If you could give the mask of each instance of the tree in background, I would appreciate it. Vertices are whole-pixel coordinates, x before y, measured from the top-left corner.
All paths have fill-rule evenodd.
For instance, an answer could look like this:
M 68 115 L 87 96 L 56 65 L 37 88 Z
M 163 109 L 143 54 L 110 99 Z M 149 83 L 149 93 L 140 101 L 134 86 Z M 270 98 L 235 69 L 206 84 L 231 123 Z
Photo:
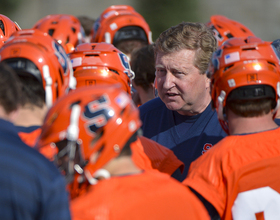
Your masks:
M 144 17 L 149 25 L 151 30 L 153 34 L 153 39 L 154 41 L 158 38 L 159 34 L 170 27 L 178 24 L 184 21 L 200 21 L 198 18 L 198 2 L 194 0 L 177 0 L 173 1 L 167 0 L 142 0 L 137 2 L 137 6 L 136 10 Z

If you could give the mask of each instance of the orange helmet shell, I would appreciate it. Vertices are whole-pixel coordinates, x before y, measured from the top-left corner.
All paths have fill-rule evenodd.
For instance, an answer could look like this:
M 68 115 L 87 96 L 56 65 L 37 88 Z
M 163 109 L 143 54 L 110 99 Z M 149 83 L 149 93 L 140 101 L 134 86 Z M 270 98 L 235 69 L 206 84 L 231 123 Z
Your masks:
M 11 19 L 6 16 L 2 14 L 0 14 L 0 48 L 3 45 L 14 32 L 21 30 L 17 23 L 13 22 Z
M 251 30 L 244 25 L 236 21 L 230 19 L 222 15 L 214 15 L 210 17 L 210 21 L 207 24 L 207 26 L 213 29 L 216 38 L 218 42 L 218 46 L 219 46 L 225 41 L 230 38 L 236 37 L 245 38 L 246 38 L 250 36 L 255 36 Z
M 152 35 L 149 26 L 145 20 L 142 15 L 141 15 L 130 7 L 122 9 L 116 8 L 115 10 L 111 8 L 107 8 L 96 21 L 94 25 L 93 36 L 91 42 L 103 42 L 110 43 L 115 45 L 118 41 L 123 39 L 116 39 L 115 36 L 121 28 L 128 27 L 135 27 L 140 29 L 145 32 L 145 37 L 139 34 L 127 34 L 131 35 L 132 39 L 136 37 L 139 39 L 145 40 L 148 44 L 152 44 Z
M 280 80 L 280 73 L 279 58 L 276 53 L 270 42 L 266 42 L 256 37 L 248 37 L 247 39 L 239 38 L 233 38 L 228 40 L 213 53 L 211 62 L 210 63 L 207 74 L 211 79 L 212 88 L 211 93 L 214 107 L 218 110 L 219 106 L 223 108 L 226 104 L 226 100 L 230 92 L 235 89 L 243 86 L 258 85 L 269 85 L 274 89 L 276 96 L 276 101 L 278 101 L 278 88 Z
M 73 45 L 75 48 L 78 44 L 86 42 L 85 41 L 85 35 L 84 30 L 78 18 L 72 15 L 66 14 L 51 14 L 53 15 L 48 15 L 36 22 L 34 26 L 33 27 L 34 29 L 38 29 L 48 34 L 58 41 L 63 47 L 67 52 L 67 44 L 69 43 Z
M 85 43 L 77 46 L 73 52 L 69 54 L 74 72 L 77 82 L 77 88 L 82 86 L 102 84 L 113 84 L 120 83 L 124 91 L 130 94 L 131 90 L 131 80 L 134 76 L 134 74 L 130 68 L 129 61 L 126 55 L 119 50 L 111 44 L 105 43 Z
M 82 159 L 87 162 L 83 168 L 84 172 L 88 172 L 93 176 L 96 171 L 104 166 L 109 161 L 117 156 L 131 136 L 140 128 L 141 124 L 138 111 L 128 95 L 117 85 L 99 85 L 92 87 L 81 87 L 60 98 L 52 107 L 49 111 L 42 127 L 42 132 L 38 142 L 38 148 L 65 140 L 75 141 L 79 146 Z M 90 161 L 91 156 L 100 150 L 99 158 L 94 162 Z
M 3 61 L 9 62 L 13 60 L 21 59 L 23 58 L 33 62 L 40 72 L 41 76 L 34 76 L 40 81 L 41 81 L 46 91 L 46 103 L 49 108 L 57 98 L 65 93 L 65 91 L 74 86 L 71 84 L 73 80 L 73 73 L 70 61 L 66 54 L 64 50 L 53 38 L 39 30 L 33 29 L 24 29 L 26 30 L 17 31 L 2 47 L 0 50 L 1 63 Z

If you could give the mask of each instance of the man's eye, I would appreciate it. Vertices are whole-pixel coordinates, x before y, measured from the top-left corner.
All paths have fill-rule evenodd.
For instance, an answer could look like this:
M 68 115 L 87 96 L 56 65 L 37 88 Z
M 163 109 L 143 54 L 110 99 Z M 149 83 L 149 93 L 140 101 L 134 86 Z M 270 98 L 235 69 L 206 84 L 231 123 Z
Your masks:
M 178 71 L 174 71 L 173 74 L 179 74 L 177 75 L 181 74 L 185 74 L 182 72 Z
M 156 69 L 156 73 L 158 74 L 162 74 L 166 72 L 164 69 Z

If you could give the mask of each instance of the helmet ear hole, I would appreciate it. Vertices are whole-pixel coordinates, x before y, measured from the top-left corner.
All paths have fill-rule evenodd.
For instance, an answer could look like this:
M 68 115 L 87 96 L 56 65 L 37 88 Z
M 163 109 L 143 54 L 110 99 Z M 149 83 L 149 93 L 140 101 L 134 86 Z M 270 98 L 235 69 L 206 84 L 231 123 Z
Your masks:
M 52 36 L 53 36 L 54 30 L 55 29 L 49 29 L 48 32 L 49 35 Z
M 2 31 L 5 36 L 5 28 L 2 20 L 0 20 L 0 28 Z

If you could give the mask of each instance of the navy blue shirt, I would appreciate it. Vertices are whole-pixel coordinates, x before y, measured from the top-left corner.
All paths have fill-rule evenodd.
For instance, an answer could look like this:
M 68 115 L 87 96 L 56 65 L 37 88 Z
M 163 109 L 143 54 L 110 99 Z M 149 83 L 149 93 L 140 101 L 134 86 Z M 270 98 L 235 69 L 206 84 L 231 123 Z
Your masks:
M 280 126 L 280 118 L 275 118 L 274 120 L 277 125 Z
M 14 220 L 17 219 L 28 220 L 35 219 L 39 220 L 70 219 L 69 202 L 66 190 L 65 180 L 53 163 L 48 160 L 42 155 L 34 149 L 24 144 L 21 140 L 14 125 L 7 121 L 0 119 L 0 203 L 0 219 Z
M 180 159 L 185 165 L 185 169 L 181 177 L 176 177 L 179 181 L 183 181 L 187 175 L 190 164 L 201 155 L 211 148 L 215 144 L 227 135 L 223 130 L 218 120 L 216 112 L 211 109 L 211 103 L 201 114 L 194 116 L 183 116 L 174 111 L 169 110 L 161 100 L 160 98 L 156 98 L 149 101 L 139 107 L 141 119 L 143 123 L 142 128 L 144 136 L 153 140 L 172 150 L 179 160 Z

